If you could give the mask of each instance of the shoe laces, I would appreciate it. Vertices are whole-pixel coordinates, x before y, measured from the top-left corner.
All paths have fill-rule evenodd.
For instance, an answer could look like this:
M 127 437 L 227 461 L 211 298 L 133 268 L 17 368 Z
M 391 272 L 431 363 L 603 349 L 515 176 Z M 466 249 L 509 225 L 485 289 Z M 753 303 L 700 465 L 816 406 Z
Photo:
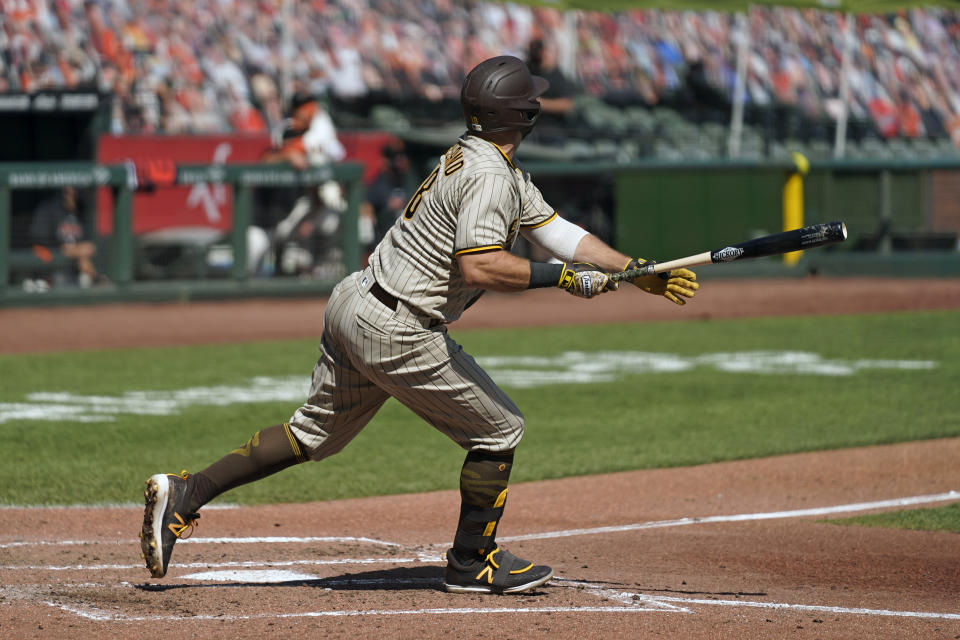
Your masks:
M 185 540 L 192 536 L 193 532 L 197 525 L 197 521 L 201 516 L 195 513 L 187 515 L 185 520 L 179 513 L 174 512 L 173 516 L 180 522 L 172 522 L 167 525 L 169 529 L 178 539 Z

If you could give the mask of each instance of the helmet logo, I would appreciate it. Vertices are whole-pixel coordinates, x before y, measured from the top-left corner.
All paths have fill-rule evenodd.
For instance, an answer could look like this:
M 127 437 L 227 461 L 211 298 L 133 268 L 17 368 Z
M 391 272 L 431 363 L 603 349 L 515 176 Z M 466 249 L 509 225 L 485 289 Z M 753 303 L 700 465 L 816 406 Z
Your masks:
M 482 131 L 482 127 L 477 116 L 473 115 L 475 116 L 471 116 L 471 128 L 476 131 Z

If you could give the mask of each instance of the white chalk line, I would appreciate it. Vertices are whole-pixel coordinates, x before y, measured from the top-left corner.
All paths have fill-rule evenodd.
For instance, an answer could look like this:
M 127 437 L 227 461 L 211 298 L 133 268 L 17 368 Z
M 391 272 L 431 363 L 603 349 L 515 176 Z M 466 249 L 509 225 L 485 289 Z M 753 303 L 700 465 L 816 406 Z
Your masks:
M 71 504 L 0 504 L 0 511 L 9 510 L 49 510 L 53 511 L 62 510 L 95 510 L 104 509 L 143 510 L 145 506 L 141 503 L 127 502 L 120 503 L 114 502 L 105 502 L 101 503 Z M 220 510 L 231 510 L 243 507 L 239 503 L 219 502 L 218 503 L 205 505 L 203 511 Z
M 235 616 L 205 614 L 186 616 L 165 615 L 137 616 L 120 613 L 108 613 L 96 607 L 81 607 L 45 600 L 44 604 L 89 620 L 112 622 L 176 622 L 200 620 L 216 620 L 228 622 L 261 619 L 385 616 L 493 614 L 514 613 L 631 613 L 650 612 L 695 614 L 694 605 L 720 607 L 765 609 L 846 615 L 943 620 L 960 620 L 959 613 L 880 609 L 741 600 L 719 600 L 689 597 L 654 595 L 599 587 L 593 584 L 558 577 L 554 579 L 553 586 L 573 588 L 608 601 L 619 602 L 619 606 L 473 607 L 467 608 L 375 609 L 262 613 Z M 330 585 L 361 586 L 377 585 L 386 587 L 433 582 L 428 580 L 379 579 L 329 581 Z M 86 583 L 72 587 L 87 587 L 108 586 Z
M 191 538 L 180 541 L 178 544 L 259 544 L 263 543 L 278 544 L 292 543 L 297 544 L 316 542 L 330 542 L 361 543 L 397 548 L 402 547 L 399 543 L 364 537 L 336 536 L 315 536 L 299 537 L 277 536 L 266 536 L 264 537 L 225 537 Z M 19 541 L 0 544 L 0 549 L 19 547 L 38 546 L 84 546 L 96 544 L 123 544 L 129 540 L 115 540 L 57 540 L 35 541 Z
M 555 578 L 555 586 L 575 588 L 582 592 L 607 600 L 619 602 L 619 606 L 474 607 L 470 608 L 435 608 L 392 610 L 387 609 L 315 611 L 276 613 L 262 613 L 232 616 L 205 614 L 186 616 L 165 615 L 141 616 L 109 612 L 94 606 L 83 607 L 46 600 L 40 601 L 44 604 L 86 619 L 104 622 L 173 622 L 189 620 L 205 620 L 238 621 L 259 619 L 380 616 L 489 614 L 494 613 L 556 613 L 589 612 L 606 613 L 667 612 L 694 613 L 688 609 L 673 603 L 658 601 L 657 597 L 636 593 L 627 593 L 603 588 L 593 584 L 559 578 Z M 334 587 L 372 587 L 395 588 L 399 586 L 420 586 L 428 588 L 439 588 L 436 580 L 421 578 L 366 578 L 324 579 L 312 578 L 327 585 L 327 592 Z M 132 587 L 131 583 L 125 581 L 115 585 L 88 583 L 60 585 L 60 588 L 87 588 Z M 299 578 L 293 582 L 302 582 L 305 578 Z M 6 590 L 0 586 L 0 593 Z
M 952 620 L 960 620 L 960 614 L 932 612 L 904 611 L 738 600 L 721 600 L 649 595 L 638 592 L 617 592 L 592 585 L 558 578 L 557 584 L 578 587 L 585 592 L 609 600 L 621 602 L 621 606 L 586 607 L 444 608 L 405 610 L 361 610 L 315 611 L 288 613 L 267 613 L 243 616 L 202 615 L 185 617 L 171 616 L 132 616 L 102 612 L 95 608 L 82 608 L 44 600 L 47 605 L 92 620 L 122 622 L 204 620 L 244 620 L 268 618 L 301 618 L 377 616 L 491 614 L 496 613 L 607 613 L 672 612 L 693 613 L 688 605 L 742 607 L 842 614 Z M 960 493 L 952 491 L 939 494 L 798 510 L 679 519 L 619 526 L 540 533 L 501 539 L 523 540 L 551 538 L 720 522 L 737 522 L 784 518 L 816 516 L 960 499 Z M 422 555 L 417 558 L 372 558 L 258 563 L 254 561 L 223 563 L 194 563 L 179 566 L 194 568 L 314 565 L 331 564 L 368 564 L 436 561 L 431 556 Z M 192 542 L 218 544 L 275 541 L 283 542 L 360 541 L 400 548 L 400 544 L 368 538 L 338 537 L 274 537 L 261 537 L 196 539 Z M 386 586 L 403 584 L 402 580 L 383 581 Z M 134 568 L 140 565 L 116 566 L 123 569 Z M 82 541 L 62 541 L 71 544 L 82 544 Z M 43 543 L 56 545 L 56 540 Z M 372 584 L 377 580 L 366 580 Z M 10 569 L 25 567 L 4 567 Z
M 412 558 L 392 558 L 388 557 L 354 558 L 346 558 L 331 560 L 321 560 L 317 559 L 307 560 L 275 561 L 240 561 L 213 563 L 207 562 L 175 563 L 175 567 L 184 569 L 215 568 L 249 568 L 260 567 L 275 568 L 299 566 L 328 566 L 347 565 L 406 564 L 425 563 L 436 564 L 443 559 L 438 555 L 433 554 Z M 0 566 L 0 570 L 24 570 L 61 572 L 66 571 L 101 571 L 142 569 L 144 564 L 133 564 L 70 565 L 53 566 L 49 565 L 34 565 Z
M 951 490 L 943 493 L 885 500 L 796 510 L 685 518 L 632 524 L 568 530 L 499 537 L 500 542 L 549 539 L 701 524 L 751 521 L 818 516 L 949 501 L 960 500 L 960 492 Z M 307 537 L 269 536 L 265 537 L 238 537 L 192 538 L 178 544 L 235 544 L 335 542 L 364 543 L 402 549 L 403 544 L 366 537 L 311 536 Z M 56 571 L 79 570 L 127 570 L 141 565 L 107 565 L 19 566 L 0 566 L 0 570 L 45 570 Z M 0 549 L 29 546 L 63 546 L 101 544 L 120 544 L 118 540 L 106 541 L 63 540 L 59 541 L 25 541 L 0 544 Z M 385 557 L 379 558 L 297 561 L 306 564 L 351 564 L 402 563 L 409 560 Z M 265 566 L 263 567 L 293 566 L 289 564 L 264 561 L 247 561 L 239 564 L 235 562 L 182 564 L 177 566 L 216 568 Z M 418 554 L 417 558 L 408 561 L 436 561 L 431 554 Z M 449 542 L 426 545 L 433 548 L 449 546 Z
M 568 530 L 498 537 L 498 540 L 506 542 L 515 541 L 536 540 L 632 531 L 646 529 L 716 523 L 756 521 L 776 519 L 820 516 L 931 503 L 947 501 L 960 500 L 960 492 L 952 490 L 944 493 L 879 501 L 785 511 L 746 514 L 726 515 L 687 518 L 622 525 Z
M 662 611 L 662 609 L 648 609 L 640 607 L 549 607 L 451 608 L 432 608 L 401 610 L 344 610 L 265 614 L 258 614 L 239 616 L 213 615 L 195 615 L 187 618 L 172 616 L 129 616 L 100 613 L 96 610 L 92 611 L 44 600 L 45 604 L 90 620 L 105 622 L 175 622 L 213 620 L 230 622 L 260 619 L 279 619 L 302 618 L 385 616 L 459 615 L 472 614 L 564 613 L 611 613 Z
M 718 600 L 655 596 L 658 601 L 683 603 L 689 605 L 697 604 L 701 605 L 773 609 L 825 613 L 914 618 L 931 619 L 960 620 L 960 613 L 921 612 L 915 611 L 902 611 L 882 609 L 853 608 L 822 605 L 812 605 L 736 600 Z

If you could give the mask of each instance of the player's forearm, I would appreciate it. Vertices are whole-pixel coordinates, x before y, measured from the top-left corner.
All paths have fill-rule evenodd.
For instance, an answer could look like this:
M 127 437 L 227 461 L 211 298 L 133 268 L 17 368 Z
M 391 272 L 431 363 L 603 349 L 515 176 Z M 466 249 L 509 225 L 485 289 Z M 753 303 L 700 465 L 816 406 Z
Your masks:
M 461 255 L 458 259 L 465 280 L 469 286 L 487 290 L 506 292 L 520 292 L 530 287 L 530 262 L 502 250 L 481 253 Z
M 581 239 L 574 253 L 574 260 L 578 262 L 587 262 L 595 264 L 611 272 L 621 271 L 629 261 L 630 257 L 614 249 L 592 234 L 588 234 Z

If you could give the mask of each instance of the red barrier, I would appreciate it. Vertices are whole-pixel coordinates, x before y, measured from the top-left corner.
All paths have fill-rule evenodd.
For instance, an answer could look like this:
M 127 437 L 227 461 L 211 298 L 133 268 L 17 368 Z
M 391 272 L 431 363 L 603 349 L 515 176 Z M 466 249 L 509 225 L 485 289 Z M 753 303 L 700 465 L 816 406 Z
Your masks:
M 137 191 L 133 197 L 133 233 L 138 234 L 175 227 L 204 227 L 227 230 L 232 224 L 232 190 L 229 186 L 204 183 L 187 187 L 170 186 L 175 182 L 177 164 L 219 164 L 256 163 L 270 144 L 268 136 L 231 134 L 215 136 L 101 136 L 96 161 L 107 164 L 134 162 L 141 184 L 153 184 L 156 188 L 149 191 Z M 369 183 L 384 163 L 380 151 L 385 142 L 393 138 L 392 134 L 381 132 L 351 132 L 338 135 L 347 152 L 347 160 L 365 163 L 364 181 Z M 113 197 L 109 189 L 103 187 L 98 195 L 97 212 L 97 231 L 106 236 L 112 232 Z

